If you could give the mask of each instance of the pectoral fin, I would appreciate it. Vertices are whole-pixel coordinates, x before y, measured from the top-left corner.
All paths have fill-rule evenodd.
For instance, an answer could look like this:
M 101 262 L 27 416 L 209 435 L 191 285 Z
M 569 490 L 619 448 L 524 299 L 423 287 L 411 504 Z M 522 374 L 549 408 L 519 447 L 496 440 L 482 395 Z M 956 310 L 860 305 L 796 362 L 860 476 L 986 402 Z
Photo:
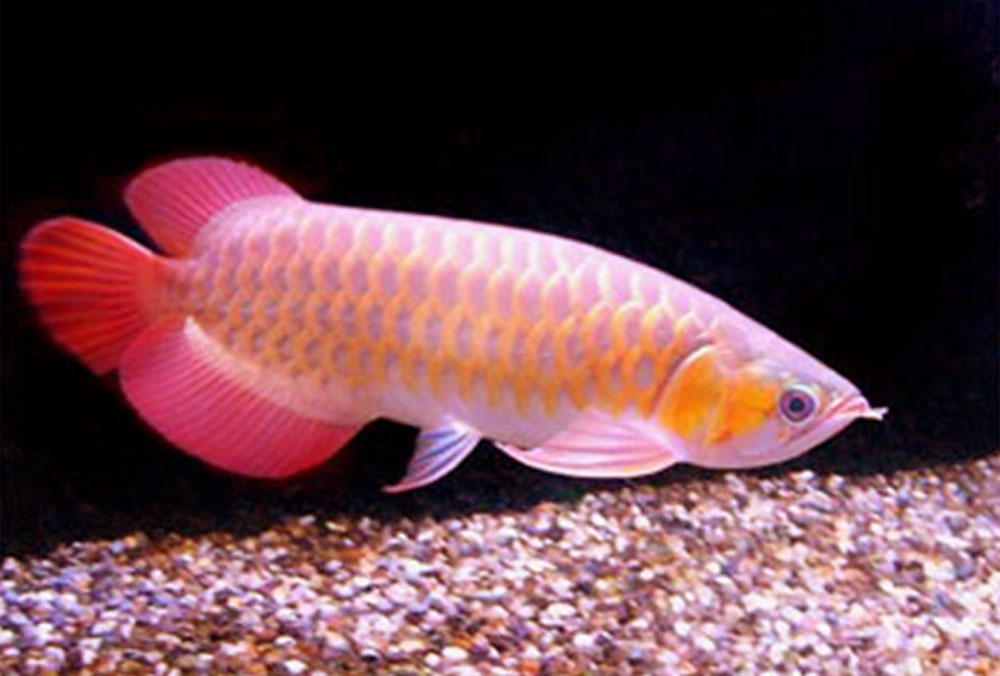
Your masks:
M 406 475 L 396 484 L 383 487 L 383 491 L 389 493 L 398 493 L 412 490 L 433 483 L 457 467 L 476 446 L 482 437 L 478 433 L 459 423 L 453 423 L 436 429 L 422 430 L 418 436 L 415 452 L 407 468 Z
M 681 456 L 640 428 L 631 426 L 607 414 L 595 411 L 588 411 L 545 443 L 533 449 L 525 449 L 509 444 L 494 442 L 498 448 L 521 463 L 537 469 L 568 476 L 594 478 L 621 478 L 641 476 L 661 471 L 678 461 Z

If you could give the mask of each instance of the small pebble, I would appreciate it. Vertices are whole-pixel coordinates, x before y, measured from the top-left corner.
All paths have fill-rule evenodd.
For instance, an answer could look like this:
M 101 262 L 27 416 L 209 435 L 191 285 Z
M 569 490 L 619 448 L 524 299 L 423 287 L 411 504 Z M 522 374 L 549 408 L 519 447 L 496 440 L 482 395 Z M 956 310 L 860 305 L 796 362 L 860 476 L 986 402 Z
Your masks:
M 448 669 L 447 676 L 481 676 L 483 672 L 478 669 L 478 668 L 471 665 L 457 665 Z
M 293 676 L 296 676 L 303 673 L 308 667 L 308 665 L 300 660 L 296 659 L 289 659 L 284 662 L 283 666 L 286 671 Z
M 375 663 L 381 661 L 381 655 L 378 650 L 370 647 L 361 648 L 360 655 L 362 660 L 368 663 Z
M 447 646 L 442 652 L 442 656 L 446 661 L 454 663 L 463 662 L 468 658 L 468 652 L 460 647 L 454 646 Z

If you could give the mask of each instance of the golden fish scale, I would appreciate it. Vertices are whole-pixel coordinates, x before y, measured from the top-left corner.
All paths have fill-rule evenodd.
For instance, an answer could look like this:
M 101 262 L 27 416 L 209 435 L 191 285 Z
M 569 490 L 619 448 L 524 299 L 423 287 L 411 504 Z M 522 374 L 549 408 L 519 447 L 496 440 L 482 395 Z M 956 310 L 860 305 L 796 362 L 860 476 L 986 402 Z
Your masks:
M 655 272 L 602 259 L 589 250 L 549 239 L 506 234 L 502 230 L 438 226 L 433 220 L 392 215 L 333 219 L 328 212 L 315 216 L 299 214 L 271 215 L 266 227 L 247 228 L 247 234 L 222 238 L 185 266 L 178 290 L 178 302 L 206 331 L 239 356 L 292 378 L 305 378 L 323 387 L 332 381 L 377 392 L 396 379 L 410 389 L 426 387 L 437 397 L 458 395 L 467 401 L 478 393 L 492 404 L 509 395 L 523 412 L 535 401 L 552 413 L 563 399 L 580 409 L 596 404 L 618 413 L 631 405 L 646 416 L 663 407 L 657 401 L 677 360 L 686 355 L 704 330 L 681 294 L 670 294 Z

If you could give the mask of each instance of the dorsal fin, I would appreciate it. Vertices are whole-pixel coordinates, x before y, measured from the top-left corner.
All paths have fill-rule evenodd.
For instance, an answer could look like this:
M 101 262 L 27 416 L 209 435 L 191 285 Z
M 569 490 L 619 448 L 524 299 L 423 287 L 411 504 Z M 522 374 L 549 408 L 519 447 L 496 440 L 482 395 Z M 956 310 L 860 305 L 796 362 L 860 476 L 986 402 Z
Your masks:
M 233 203 L 250 198 L 264 196 L 293 196 L 297 194 L 291 188 L 259 168 L 224 158 L 201 157 L 175 160 L 148 169 L 132 180 L 126 188 L 124 198 L 131 212 L 147 233 L 167 252 L 173 255 L 183 255 L 188 251 L 195 236 L 214 214 Z

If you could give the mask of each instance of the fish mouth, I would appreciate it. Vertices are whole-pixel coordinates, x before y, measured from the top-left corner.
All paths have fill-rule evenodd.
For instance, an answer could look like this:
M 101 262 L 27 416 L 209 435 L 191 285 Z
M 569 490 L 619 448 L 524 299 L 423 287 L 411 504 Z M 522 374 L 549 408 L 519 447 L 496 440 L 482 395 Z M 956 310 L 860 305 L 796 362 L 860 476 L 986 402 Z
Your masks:
M 888 407 L 872 407 L 863 395 L 856 394 L 845 397 L 834 405 L 829 412 L 830 417 L 855 419 L 860 418 L 881 421 L 888 411 Z

